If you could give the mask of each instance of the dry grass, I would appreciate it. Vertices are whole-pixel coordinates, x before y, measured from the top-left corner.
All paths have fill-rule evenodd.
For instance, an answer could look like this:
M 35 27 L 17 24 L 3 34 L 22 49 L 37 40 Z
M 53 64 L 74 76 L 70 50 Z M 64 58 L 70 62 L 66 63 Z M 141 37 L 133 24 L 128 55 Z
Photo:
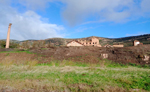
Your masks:
M 0 53 L 0 63 L 4 64 L 5 65 L 10 65 L 8 64 L 12 65 L 10 64 L 14 65 L 12 64 L 18 65 L 22 64 L 23 65 L 29 63 L 31 62 L 29 61 L 35 61 L 33 62 L 38 61 L 35 57 L 37 55 L 33 54 L 27 54 L 26 52 L 22 52 L 20 53 Z

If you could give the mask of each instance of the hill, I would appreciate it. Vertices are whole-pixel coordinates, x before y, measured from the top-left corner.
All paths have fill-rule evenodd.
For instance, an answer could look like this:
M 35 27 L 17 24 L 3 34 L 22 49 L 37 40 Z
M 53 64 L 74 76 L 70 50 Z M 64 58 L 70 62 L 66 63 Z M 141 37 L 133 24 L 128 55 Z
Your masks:
M 150 34 L 146 34 L 144 35 L 134 36 L 119 38 L 109 38 L 99 37 L 93 36 L 85 38 L 70 39 L 60 38 L 54 38 L 46 39 L 46 42 L 50 42 L 55 44 L 58 45 L 65 45 L 69 42 L 73 40 L 80 40 L 78 39 L 83 40 L 87 40 L 93 37 L 95 37 L 99 39 L 100 43 L 102 46 L 106 44 L 108 44 L 112 45 L 117 43 L 124 44 L 126 48 L 128 46 L 133 46 L 133 42 L 134 40 L 138 40 L 144 44 L 150 44 Z
M 27 40 L 23 41 L 11 40 L 11 42 L 16 43 L 22 44 L 24 42 L 29 42 L 29 44 L 33 44 L 34 42 L 38 42 L 45 41 L 43 42 L 48 44 L 49 42 L 51 45 L 58 46 L 64 46 L 69 42 L 73 40 L 80 40 L 78 39 L 83 40 L 87 40 L 93 37 L 95 37 L 99 39 L 101 45 L 103 46 L 107 44 L 113 45 L 114 44 L 124 44 L 125 47 L 132 46 L 133 46 L 133 42 L 134 40 L 138 40 L 144 44 L 150 44 L 150 34 L 146 34 L 144 35 L 134 36 L 119 38 L 110 38 L 98 37 L 94 36 L 83 38 L 70 39 L 60 38 L 51 38 L 43 40 Z
M 114 43 L 115 42 L 121 42 L 126 46 L 133 46 L 133 41 L 135 40 L 139 40 L 141 43 L 146 44 L 150 44 L 150 34 L 144 34 L 146 35 L 133 36 L 120 38 L 114 39 L 112 39 Z

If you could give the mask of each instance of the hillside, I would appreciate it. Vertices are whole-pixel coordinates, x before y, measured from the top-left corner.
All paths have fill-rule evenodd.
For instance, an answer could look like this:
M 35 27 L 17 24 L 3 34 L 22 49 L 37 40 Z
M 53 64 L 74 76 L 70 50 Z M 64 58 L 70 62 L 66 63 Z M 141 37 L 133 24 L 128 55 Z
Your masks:
M 22 44 L 24 42 L 28 42 L 29 44 L 33 44 L 34 42 L 38 42 L 45 41 L 43 42 L 48 44 L 49 42 L 51 45 L 58 46 L 64 46 L 69 42 L 73 40 L 79 40 L 79 39 L 83 40 L 87 40 L 93 37 L 95 37 L 99 39 L 100 43 L 102 46 L 106 44 L 111 44 L 109 45 L 118 44 L 124 44 L 125 47 L 132 46 L 133 46 L 133 42 L 134 40 L 138 40 L 144 44 L 150 44 L 150 34 L 146 34 L 144 35 L 134 36 L 119 38 L 109 38 L 99 37 L 93 36 L 85 38 L 68 39 L 62 38 L 51 38 L 43 40 L 30 40 L 22 41 L 12 40 L 10 41 L 14 43 L 18 43 Z M 5 41 L 4 39 L 3 41 Z
M 135 40 L 139 40 L 141 43 L 146 44 L 150 44 L 150 34 L 144 34 L 146 35 L 133 36 L 121 38 L 113 39 L 115 43 L 116 42 L 123 42 L 125 46 L 132 46 L 133 44 L 134 39 Z
M 146 34 L 144 35 L 134 36 L 119 38 L 114 38 L 116 39 L 112 38 L 108 38 L 98 37 L 95 37 L 99 39 L 100 43 L 102 46 L 106 44 L 108 44 L 112 45 L 118 43 L 124 44 L 126 46 L 133 46 L 133 42 L 134 40 L 138 40 L 144 44 L 150 44 L 150 34 Z M 46 39 L 46 42 L 50 42 L 58 45 L 65 45 L 69 42 L 73 40 L 78 40 L 79 39 L 83 40 L 87 40 L 93 37 L 92 35 L 91 37 L 83 38 L 72 39 L 58 38 L 54 38 Z

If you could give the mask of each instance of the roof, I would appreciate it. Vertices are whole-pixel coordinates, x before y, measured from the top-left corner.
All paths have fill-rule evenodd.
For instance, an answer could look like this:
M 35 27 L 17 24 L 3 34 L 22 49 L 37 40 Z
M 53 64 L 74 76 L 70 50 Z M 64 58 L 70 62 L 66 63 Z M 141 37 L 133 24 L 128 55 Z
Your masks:
M 75 42 L 80 43 L 78 44 L 85 45 L 75 40 L 74 40 L 68 43 L 66 44 L 68 44 L 74 41 Z

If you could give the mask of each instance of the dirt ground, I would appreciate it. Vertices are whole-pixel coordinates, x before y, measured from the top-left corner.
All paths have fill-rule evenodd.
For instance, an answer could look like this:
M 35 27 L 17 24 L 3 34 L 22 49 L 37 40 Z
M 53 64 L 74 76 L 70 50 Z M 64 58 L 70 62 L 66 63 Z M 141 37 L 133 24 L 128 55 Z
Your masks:
M 42 48 L 30 49 L 29 51 L 36 54 L 29 54 L 25 52 L 21 53 L 0 53 L 0 57 L 0 61 L 6 61 L 11 60 L 15 62 L 24 61 L 31 61 L 36 60 L 40 62 L 41 63 L 48 63 L 52 61 L 57 60 L 61 61 L 64 60 L 68 60 L 78 62 L 85 62 L 96 63 L 103 59 L 102 54 L 108 54 L 108 60 L 112 60 L 114 62 L 126 64 L 126 63 L 130 63 L 141 64 L 141 65 L 146 64 L 150 64 L 150 59 L 145 61 L 144 62 L 145 55 L 149 57 L 150 57 L 150 45 L 142 45 L 144 46 L 131 47 L 117 48 L 113 48 L 95 47 L 58 47 Z M 14 49 L 0 49 L 0 52 L 3 51 L 14 51 Z

